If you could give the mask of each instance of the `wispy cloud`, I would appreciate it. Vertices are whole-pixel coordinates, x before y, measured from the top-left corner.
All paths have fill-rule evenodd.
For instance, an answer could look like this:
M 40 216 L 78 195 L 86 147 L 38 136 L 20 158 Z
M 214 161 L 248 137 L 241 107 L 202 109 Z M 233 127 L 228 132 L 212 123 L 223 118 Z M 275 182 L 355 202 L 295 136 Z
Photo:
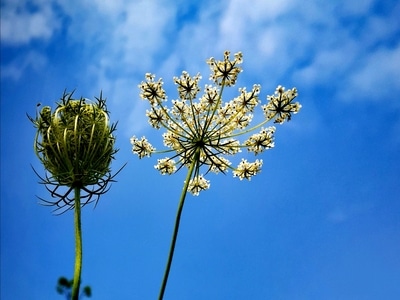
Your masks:
M 16 81 L 19 80 L 22 75 L 26 70 L 31 69 L 39 72 L 46 66 L 47 62 L 47 57 L 41 53 L 35 50 L 31 50 L 23 55 L 16 56 L 12 61 L 2 66 L 1 77 L 2 79 L 5 78 L 11 79 Z
M 53 7 L 49 1 L 27 1 L 21 0 L 19 1 L 2 1 L 1 26 L 1 42 L 5 44 L 15 46 L 24 45 L 35 39 L 40 40 L 47 40 L 52 37 L 56 30 L 59 29 L 61 24 Z
M 400 76 L 400 44 L 395 48 L 382 48 L 372 53 L 364 58 L 362 64 L 351 73 L 348 79 L 348 85 L 344 86 L 342 98 L 346 100 L 360 101 L 367 99 L 379 102 L 385 101 L 385 105 L 389 105 L 389 103 L 398 108 L 400 108 L 398 97 L 394 96 L 400 92 L 400 84 L 399 80 Z M 353 94 L 350 89 L 354 89 Z
M 333 209 L 327 214 L 326 219 L 328 222 L 337 223 L 343 223 L 350 220 L 354 220 L 356 218 L 363 218 L 367 216 L 372 212 L 376 205 L 373 202 L 370 201 L 366 202 L 352 202 L 354 203 L 339 206 Z
M 273 1 L 255 0 L 250 7 L 245 0 L 234 0 L 216 4 L 212 1 L 195 2 L 177 1 L 172 4 L 165 0 L 147 1 L 76 1 L 58 0 L 51 5 L 42 0 L 20 1 L 13 5 L 11 0 L 2 5 L 2 43 L 13 45 L 23 45 L 37 38 L 47 42 L 63 25 L 70 45 L 80 45 L 74 51 L 89 51 L 87 65 L 89 74 L 82 74 L 82 78 L 91 78 L 90 85 L 94 91 L 109 89 L 111 99 L 125 99 L 137 94 L 137 86 L 145 72 L 154 72 L 168 80 L 183 69 L 194 68 L 189 72 L 207 72 L 207 66 L 203 63 L 206 58 L 219 55 L 223 50 L 244 51 L 245 68 L 252 70 L 242 77 L 251 83 L 258 82 L 269 91 L 279 84 L 300 86 L 304 89 L 312 89 L 316 86 L 330 86 L 334 92 L 331 98 L 349 101 L 375 100 L 379 92 L 382 98 L 400 92 L 399 73 L 399 44 L 400 28 L 397 17 L 400 13 L 400 4 L 395 1 L 382 2 L 370 0 L 355 4 L 349 1 L 321 2 L 316 0 L 306 2 L 298 0 Z M 7 63 L 9 77 L 18 79 L 27 64 L 18 63 L 14 60 Z M 121 103 L 123 111 L 128 108 Z

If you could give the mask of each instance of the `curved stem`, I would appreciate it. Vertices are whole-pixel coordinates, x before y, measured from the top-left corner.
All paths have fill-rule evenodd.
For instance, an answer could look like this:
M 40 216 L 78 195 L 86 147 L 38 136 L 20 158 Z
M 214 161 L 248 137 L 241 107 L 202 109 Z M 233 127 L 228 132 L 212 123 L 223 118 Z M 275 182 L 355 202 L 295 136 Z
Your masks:
M 180 198 L 175 223 L 173 234 L 171 242 L 169 254 L 164 275 L 158 299 L 162 300 L 164 295 L 165 290 L 168 279 L 169 273 L 171 266 L 174 253 L 175 246 L 177 238 L 182 210 L 183 208 L 190 180 L 194 170 L 196 163 L 198 160 L 200 152 L 197 150 L 194 156 L 194 158 L 189 168 L 184 184 Z
M 78 300 L 79 294 L 81 277 L 82 263 L 82 243 L 81 220 L 81 209 L 80 192 L 80 188 L 75 187 L 75 201 L 74 212 L 75 234 L 75 265 L 73 282 L 72 293 L 72 300 Z

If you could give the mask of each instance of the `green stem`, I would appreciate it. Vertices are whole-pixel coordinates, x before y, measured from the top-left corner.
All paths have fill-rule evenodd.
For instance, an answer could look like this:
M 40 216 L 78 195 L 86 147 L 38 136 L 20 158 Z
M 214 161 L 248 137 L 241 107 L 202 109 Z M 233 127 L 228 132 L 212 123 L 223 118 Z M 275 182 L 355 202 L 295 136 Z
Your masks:
M 78 300 L 79 294 L 81 277 L 82 263 L 82 242 L 81 219 L 81 210 L 80 191 L 80 187 L 75 187 L 75 201 L 74 212 L 75 234 L 75 265 L 73 282 L 72 293 L 72 300 Z
M 199 157 L 199 151 L 196 151 L 194 158 L 189 168 L 182 191 L 178 207 L 175 223 L 173 234 L 171 242 L 169 254 L 164 275 L 158 299 L 161 300 L 163 299 L 164 294 L 171 266 L 174 253 L 175 246 L 177 238 L 182 210 L 183 208 L 190 180 L 194 170 Z

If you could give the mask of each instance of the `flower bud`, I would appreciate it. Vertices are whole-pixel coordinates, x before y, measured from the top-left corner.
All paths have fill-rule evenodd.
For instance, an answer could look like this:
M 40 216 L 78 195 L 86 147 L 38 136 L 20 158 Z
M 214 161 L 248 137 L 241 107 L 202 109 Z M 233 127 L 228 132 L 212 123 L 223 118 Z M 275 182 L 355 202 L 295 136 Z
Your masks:
M 45 179 L 41 178 L 44 184 L 56 186 L 52 191 L 52 196 L 60 196 L 65 204 L 69 204 L 68 195 L 56 195 L 57 186 L 65 186 L 70 188 L 68 193 L 74 188 L 81 188 L 89 194 L 87 197 L 89 201 L 93 193 L 99 196 L 105 191 L 108 183 L 112 178 L 110 174 L 110 166 L 116 152 L 114 148 L 115 140 L 113 133 L 116 128 L 116 124 L 110 124 L 109 113 L 106 108 L 105 100 L 101 96 L 94 101 L 82 98 L 78 100 L 72 98 L 72 94 L 64 94 L 53 113 L 49 106 L 44 106 L 34 119 L 30 118 L 37 129 L 34 146 L 35 152 L 49 174 Z M 86 186 L 98 186 L 91 190 Z

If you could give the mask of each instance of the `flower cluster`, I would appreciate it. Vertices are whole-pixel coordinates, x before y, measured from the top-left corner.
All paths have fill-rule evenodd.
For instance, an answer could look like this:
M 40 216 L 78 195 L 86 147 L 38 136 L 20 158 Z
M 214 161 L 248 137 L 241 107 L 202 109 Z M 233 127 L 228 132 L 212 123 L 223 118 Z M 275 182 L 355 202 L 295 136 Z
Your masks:
M 279 123 L 281 124 L 287 120 L 287 121 L 291 120 L 291 113 L 296 114 L 300 110 L 301 106 L 298 102 L 292 103 L 293 99 L 297 96 L 297 90 L 296 88 L 286 91 L 284 87 L 278 86 L 273 96 L 268 96 L 269 103 L 263 106 L 262 107 L 266 118 L 269 119 L 275 118 L 275 123 Z
M 146 115 L 151 126 L 157 129 L 164 128 L 163 139 L 164 145 L 169 149 L 157 152 L 144 136 L 140 139 L 135 136 L 131 137 L 132 151 L 141 158 L 156 153 L 172 153 L 169 157 L 159 159 L 155 167 L 162 174 L 173 174 L 184 166 L 190 169 L 192 166 L 194 171 L 187 188 L 192 194 L 196 195 L 210 187 L 209 181 L 205 179 L 200 169 L 205 167 L 205 172 L 226 173 L 230 168 L 233 172 L 233 176 L 249 180 L 261 171 L 262 160 L 258 159 L 254 162 L 249 162 L 243 158 L 237 167 L 233 167 L 228 157 L 235 155 L 244 148 L 256 155 L 274 147 L 274 134 L 276 130 L 275 126 L 263 127 L 270 120 L 281 124 L 291 119 L 291 114 L 297 113 L 302 106 L 298 103 L 293 103 L 293 99 L 298 95 L 295 88 L 286 91 L 283 87 L 278 86 L 274 96 L 268 96 L 268 102 L 261 107 L 264 113 L 265 119 L 258 125 L 248 128 L 253 118 L 254 110 L 260 103 L 260 85 L 255 85 L 249 91 L 245 88 L 240 88 L 238 96 L 224 103 L 222 99 L 223 88 L 236 84 L 238 75 L 241 71 L 242 56 L 241 52 L 235 54 L 233 60 L 230 59 L 230 54 L 227 50 L 224 54 L 224 59 L 220 61 L 210 58 L 207 62 L 211 70 L 210 80 L 215 84 L 205 85 L 204 93 L 198 97 L 200 91 L 199 82 L 202 77 L 198 74 L 192 77 L 185 71 L 178 77 L 172 78 L 178 89 L 179 99 L 172 100 L 172 105 L 169 109 L 164 103 L 167 99 L 162 79 L 155 80 L 155 75 L 147 73 L 145 77 L 146 80 L 139 85 L 141 98 L 148 100 L 151 106 Z M 260 131 L 250 136 L 242 142 L 236 138 L 256 130 Z

